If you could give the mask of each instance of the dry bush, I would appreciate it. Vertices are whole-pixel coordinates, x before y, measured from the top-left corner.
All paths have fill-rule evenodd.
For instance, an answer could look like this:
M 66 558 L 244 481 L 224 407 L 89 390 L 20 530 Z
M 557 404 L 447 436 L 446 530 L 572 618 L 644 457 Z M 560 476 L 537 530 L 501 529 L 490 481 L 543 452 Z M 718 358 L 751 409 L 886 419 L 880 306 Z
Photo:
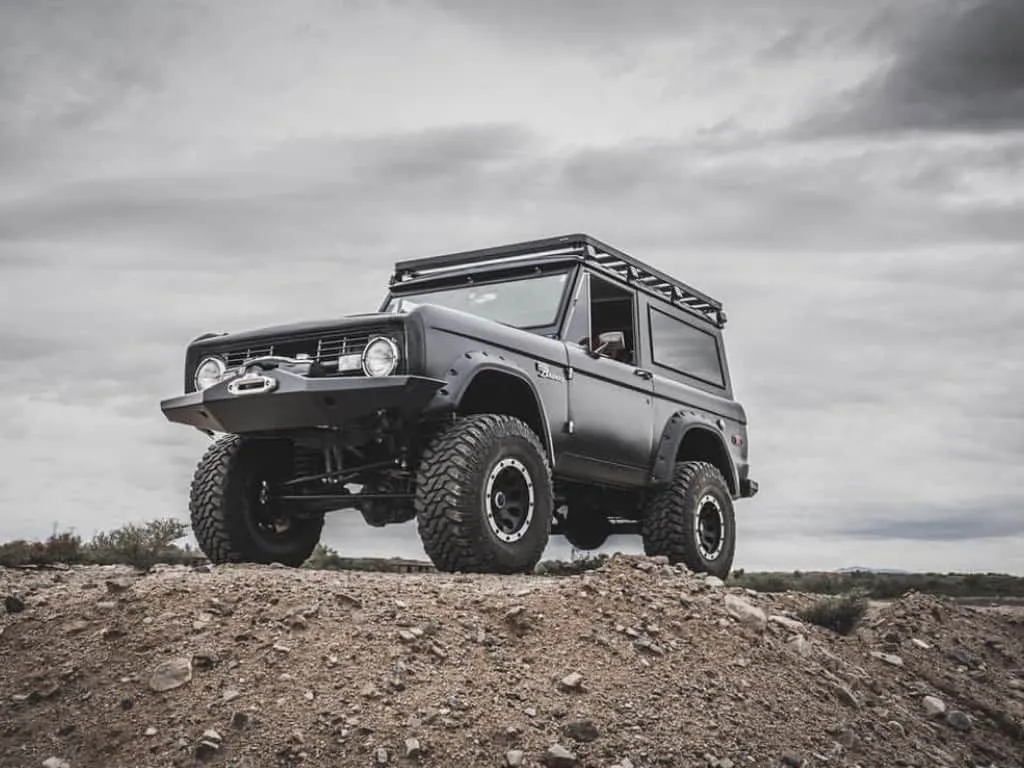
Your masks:
M 148 570 L 155 564 L 181 561 L 185 551 L 173 545 L 175 541 L 185 536 L 189 529 L 181 522 L 172 518 L 154 520 L 142 526 L 131 523 L 110 532 L 99 532 L 90 542 L 87 549 L 87 559 L 94 563 L 115 564 L 128 564 L 142 570 Z
M 842 596 L 825 598 L 800 611 L 799 616 L 805 621 L 831 630 L 843 635 L 847 635 L 853 632 L 863 618 L 868 608 L 868 599 L 860 592 L 851 592 Z

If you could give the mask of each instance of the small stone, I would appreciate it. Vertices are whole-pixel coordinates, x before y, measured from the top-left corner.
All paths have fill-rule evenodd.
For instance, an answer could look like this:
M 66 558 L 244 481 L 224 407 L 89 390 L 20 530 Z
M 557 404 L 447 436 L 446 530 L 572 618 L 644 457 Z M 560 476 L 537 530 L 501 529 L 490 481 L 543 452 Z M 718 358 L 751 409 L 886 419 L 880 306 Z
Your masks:
M 411 643 L 416 640 L 416 636 L 411 632 L 407 630 L 399 630 L 398 635 L 399 639 L 404 643 Z
M 962 731 L 967 731 L 971 729 L 973 725 L 968 715 L 959 710 L 948 710 L 945 716 L 946 722 L 954 729 Z
M 781 764 L 790 768 L 802 768 L 805 762 L 803 758 L 793 754 L 784 754 L 781 759 Z
M 767 616 L 763 610 L 740 598 L 730 594 L 726 594 L 724 601 L 726 612 L 735 619 L 743 623 L 763 629 L 767 623 Z
M 7 596 L 4 603 L 6 611 L 11 614 L 18 613 L 24 611 L 26 607 L 26 603 L 21 597 L 12 594 Z M 54 760 L 58 758 L 50 758 Z
M 911 643 L 917 647 L 926 650 L 930 649 L 932 647 L 924 641 L 917 638 L 912 638 Z
M 132 584 L 131 580 L 122 577 L 122 578 L 107 579 L 105 584 L 109 593 L 114 594 L 122 593 L 131 588 Z
M 411 737 L 406 739 L 404 743 L 405 749 L 405 756 L 408 758 L 416 757 L 422 754 L 422 747 L 420 741 L 416 738 Z
M 571 738 L 579 742 L 590 742 L 596 740 L 599 736 L 599 731 L 591 720 L 573 720 L 567 723 L 564 729 L 565 733 Z
M 852 692 L 845 686 L 835 683 L 830 683 L 831 690 L 838 699 L 845 705 L 854 709 L 860 708 L 860 703 Z
M 576 768 L 578 761 L 576 755 L 561 745 L 555 744 L 548 748 L 543 759 L 544 763 L 547 768 Z
M 522 768 L 525 756 L 522 750 L 513 749 L 506 752 L 505 761 L 507 768 Z
M 389 761 L 389 755 L 387 749 L 380 747 L 374 751 L 374 758 L 377 765 L 387 765 Z
M 77 620 L 67 625 L 65 629 L 65 634 L 70 635 L 79 634 L 89 628 L 89 622 L 82 620 Z
M 725 582 L 721 578 L 714 576 L 709 575 L 704 578 L 704 584 L 708 587 L 714 589 L 722 588 L 725 586 Z
M 534 719 L 537 715 L 537 711 L 536 708 L 532 707 L 528 707 L 524 709 L 524 713 L 529 717 Z
M 629 758 L 624 758 L 617 763 L 617 768 L 634 768 L 634 764 L 632 762 Z
M 876 651 L 872 651 L 871 656 L 888 664 L 894 666 L 903 666 L 903 661 L 901 657 L 897 655 Z
M 214 742 L 221 742 L 222 738 L 220 734 L 214 729 L 208 729 L 203 733 L 202 738 Z
M 145 729 L 144 734 L 145 736 L 150 737 L 156 736 L 158 732 L 155 727 L 150 726 Z
M 250 721 L 250 717 L 246 712 L 240 711 L 235 711 L 232 716 L 231 723 L 232 727 L 238 730 L 241 730 L 247 727 Z
M 149 680 L 150 689 L 157 692 L 163 692 L 179 688 L 192 680 L 192 670 L 191 659 L 184 657 L 178 657 L 164 662 L 157 666 L 153 671 Z
M 768 619 L 769 623 L 776 624 L 796 633 L 800 633 L 804 632 L 806 628 L 803 622 L 786 616 L 772 614 Z
M 572 672 L 561 679 L 560 686 L 566 690 L 580 690 L 582 687 L 583 676 L 577 672 Z
M 800 634 L 796 634 L 787 641 L 787 646 L 796 653 L 801 656 L 807 656 L 811 654 L 812 649 L 810 644 L 804 636 Z
M 928 695 L 923 697 L 922 702 L 923 709 L 928 717 L 936 717 L 946 713 L 946 708 L 945 703 L 940 699 L 936 697 Z
M 43 768 L 71 768 L 70 763 L 55 756 L 51 756 L 42 762 Z
M 208 760 L 216 754 L 220 749 L 220 743 L 202 738 L 197 745 L 195 751 L 195 756 L 197 760 L 204 761 Z

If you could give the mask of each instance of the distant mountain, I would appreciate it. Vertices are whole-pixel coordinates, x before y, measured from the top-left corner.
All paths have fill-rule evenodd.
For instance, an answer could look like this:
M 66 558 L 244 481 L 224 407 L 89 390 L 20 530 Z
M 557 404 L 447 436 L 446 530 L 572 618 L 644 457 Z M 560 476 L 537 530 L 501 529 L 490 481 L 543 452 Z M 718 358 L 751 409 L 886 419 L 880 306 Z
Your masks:
M 867 572 L 889 574 L 906 574 L 911 572 L 899 569 L 871 568 L 869 567 L 844 567 L 846 568 L 835 569 L 837 573 Z

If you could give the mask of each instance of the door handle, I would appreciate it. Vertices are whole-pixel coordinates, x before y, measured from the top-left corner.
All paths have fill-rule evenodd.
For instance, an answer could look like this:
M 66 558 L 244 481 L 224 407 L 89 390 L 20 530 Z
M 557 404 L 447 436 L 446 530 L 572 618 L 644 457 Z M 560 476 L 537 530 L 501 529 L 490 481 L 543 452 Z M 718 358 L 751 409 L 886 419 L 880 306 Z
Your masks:
M 634 374 L 644 379 L 649 380 L 653 378 L 653 374 L 650 370 L 638 368 L 634 370 Z

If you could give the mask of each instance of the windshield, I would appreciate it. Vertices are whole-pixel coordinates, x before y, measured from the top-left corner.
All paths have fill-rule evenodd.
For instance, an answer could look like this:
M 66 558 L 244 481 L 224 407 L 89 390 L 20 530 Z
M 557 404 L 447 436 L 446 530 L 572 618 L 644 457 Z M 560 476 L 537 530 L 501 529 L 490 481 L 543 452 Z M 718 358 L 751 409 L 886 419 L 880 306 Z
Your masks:
M 479 285 L 470 285 L 447 289 L 405 293 L 391 298 L 385 311 L 392 312 L 405 312 L 422 303 L 435 304 L 477 315 L 508 325 L 521 328 L 546 326 L 555 323 L 568 273 L 561 272 L 552 274 Z

